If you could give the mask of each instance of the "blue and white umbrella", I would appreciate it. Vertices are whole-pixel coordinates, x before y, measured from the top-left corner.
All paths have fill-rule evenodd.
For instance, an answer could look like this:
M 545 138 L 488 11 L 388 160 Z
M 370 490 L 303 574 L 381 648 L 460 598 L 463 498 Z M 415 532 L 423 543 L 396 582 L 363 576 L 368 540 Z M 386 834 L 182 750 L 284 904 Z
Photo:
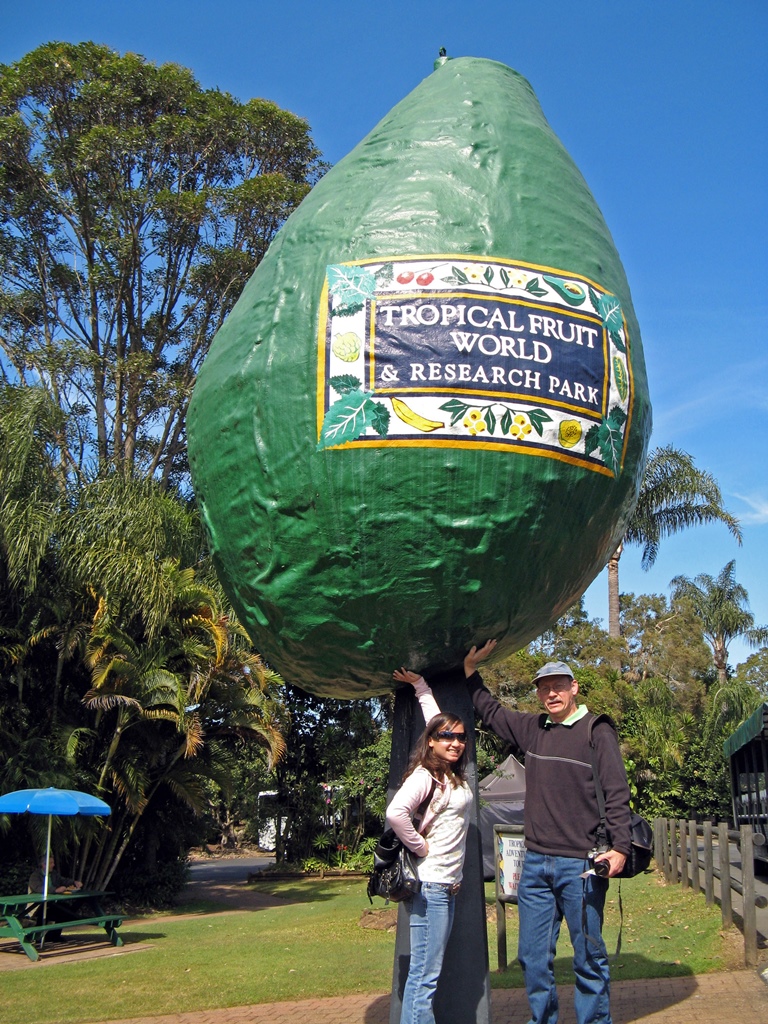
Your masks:
M 110 806 L 99 798 L 79 791 L 58 789 L 50 787 L 43 789 L 27 789 L 19 790 L 0 796 L 0 813 L 26 813 L 48 815 L 48 822 L 44 887 L 44 902 L 48 895 L 48 877 L 53 816 L 72 816 L 76 815 L 107 816 L 111 814 Z

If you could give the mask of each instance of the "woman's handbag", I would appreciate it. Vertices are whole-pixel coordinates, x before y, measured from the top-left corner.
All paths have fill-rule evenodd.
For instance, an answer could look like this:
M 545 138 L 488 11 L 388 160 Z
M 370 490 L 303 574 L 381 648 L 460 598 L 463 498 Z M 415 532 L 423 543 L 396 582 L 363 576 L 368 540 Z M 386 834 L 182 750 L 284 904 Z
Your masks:
M 374 895 L 379 896 L 390 902 L 401 902 L 419 891 L 420 885 L 415 855 L 403 845 L 391 829 L 386 829 L 374 853 L 374 868 L 369 877 L 367 892 L 371 903 Z
M 420 888 L 417 865 L 418 858 L 404 845 L 391 828 L 384 831 L 374 851 L 374 867 L 369 877 L 367 892 L 371 904 L 373 895 L 382 897 L 388 902 L 401 902 L 418 892 Z M 436 785 L 434 778 L 429 793 L 416 810 L 413 818 L 421 818 L 432 798 Z

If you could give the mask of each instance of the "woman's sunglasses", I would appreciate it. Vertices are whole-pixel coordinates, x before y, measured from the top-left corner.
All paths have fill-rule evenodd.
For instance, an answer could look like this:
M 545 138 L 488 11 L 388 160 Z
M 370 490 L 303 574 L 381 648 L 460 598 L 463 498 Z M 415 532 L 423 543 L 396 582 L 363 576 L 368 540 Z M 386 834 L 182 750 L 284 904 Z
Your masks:
M 454 740 L 461 743 L 466 744 L 467 740 L 467 735 L 465 732 L 443 731 L 439 731 L 435 734 L 438 739 L 452 741 Z

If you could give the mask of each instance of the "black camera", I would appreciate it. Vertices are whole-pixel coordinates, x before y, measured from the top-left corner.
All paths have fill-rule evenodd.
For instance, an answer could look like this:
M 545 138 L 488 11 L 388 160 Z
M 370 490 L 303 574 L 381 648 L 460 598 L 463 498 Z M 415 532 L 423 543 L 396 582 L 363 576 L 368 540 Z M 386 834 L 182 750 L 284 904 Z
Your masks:
M 611 848 L 606 845 L 597 846 L 587 854 L 587 858 L 590 870 L 593 870 L 598 877 L 609 877 L 610 867 L 609 861 L 605 860 L 595 861 L 596 857 L 607 852 Z

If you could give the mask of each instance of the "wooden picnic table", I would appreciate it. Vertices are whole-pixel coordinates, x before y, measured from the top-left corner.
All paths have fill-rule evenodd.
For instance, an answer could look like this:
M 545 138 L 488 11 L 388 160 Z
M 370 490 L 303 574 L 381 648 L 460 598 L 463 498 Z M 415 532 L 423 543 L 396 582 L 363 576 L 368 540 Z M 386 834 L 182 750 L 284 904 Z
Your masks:
M 12 936 L 18 940 L 28 957 L 35 962 L 40 958 L 34 943 L 43 945 L 45 936 L 48 932 L 83 925 L 97 925 L 104 929 L 113 946 L 122 946 L 123 942 L 116 930 L 122 923 L 122 915 L 104 912 L 101 902 L 110 893 L 99 891 L 88 891 L 80 889 L 61 893 L 49 893 L 46 901 L 42 893 L 29 893 L 21 895 L 0 896 L 0 937 Z M 44 903 L 60 905 L 88 899 L 94 912 L 94 916 L 74 917 L 74 905 L 72 919 L 51 921 L 44 924 L 35 922 L 38 910 Z

